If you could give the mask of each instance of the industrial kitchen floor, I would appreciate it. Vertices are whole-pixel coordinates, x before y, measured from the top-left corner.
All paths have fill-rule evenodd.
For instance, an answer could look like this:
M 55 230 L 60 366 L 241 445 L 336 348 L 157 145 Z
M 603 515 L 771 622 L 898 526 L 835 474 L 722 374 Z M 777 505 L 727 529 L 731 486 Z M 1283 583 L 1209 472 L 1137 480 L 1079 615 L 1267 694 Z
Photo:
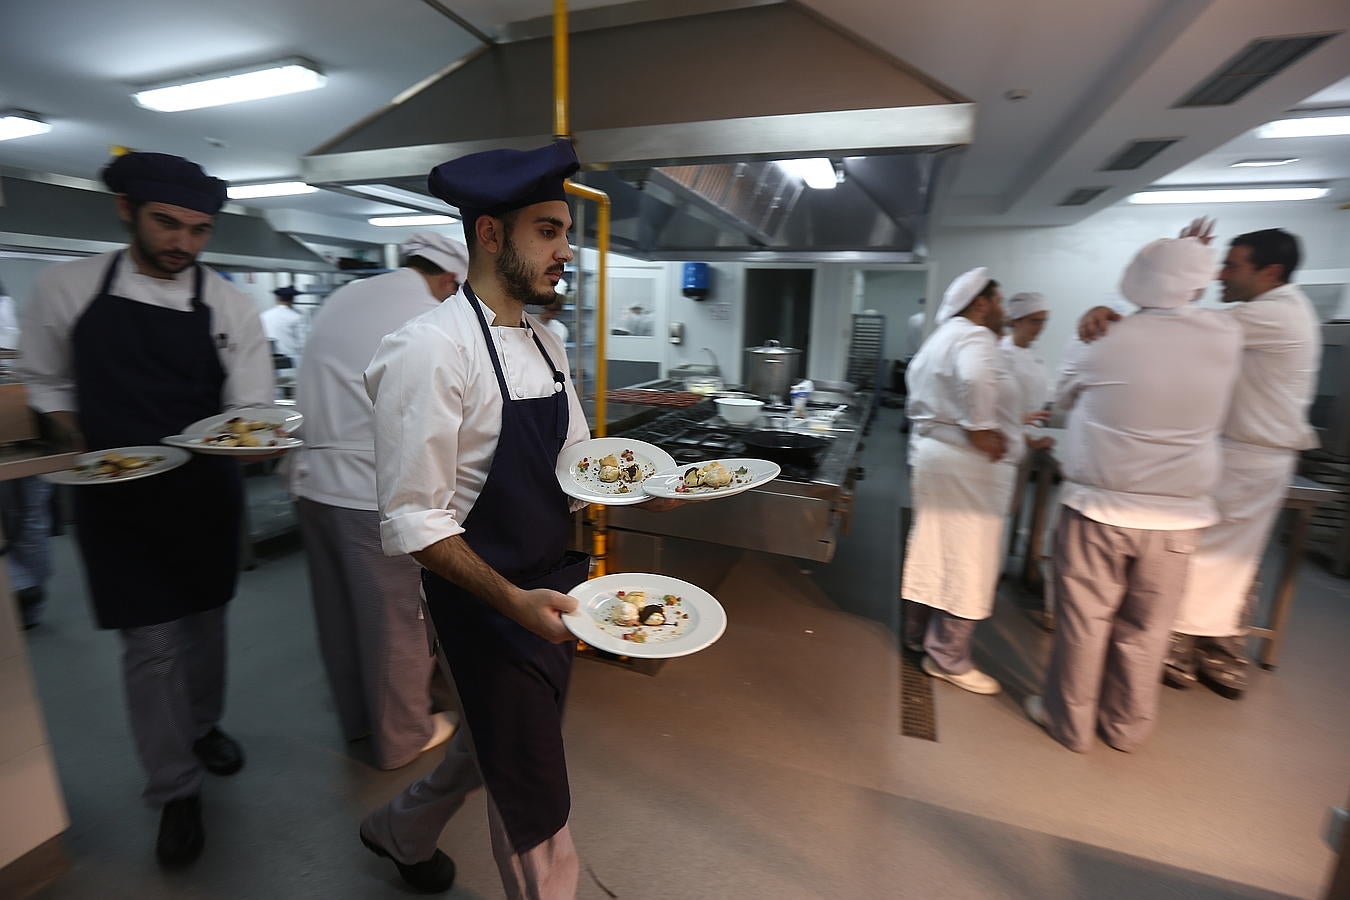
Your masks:
M 873 898 L 1250 898 L 1319 896 L 1334 857 L 1320 840 L 1328 806 L 1345 802 L 1349 783 L 1350 583 L 1306 565 L 1281 668 L 1257 673 L 1247 699 L 1233 703 L 1201 689 L 1164 692 L 1159 732 L 1141 751 L 1127 756 L 1100 744 L 1086 756 L 1068 753 L 1023 718 L 1017 702 L 1042 676 L 1049 644 L 1006 585 L 994 620 L 980 629 L 980 657 L 1010 690 L 985 698 L 936 684 L 937 742 L 901 737 L 895 625 L 904 453 L 898 412 L 883 408 L 869 440 L 853 529 L 830 566 L 747 553 L 714 590 L 728 610 L 730 625 L 718 645 L 647 676 L 585 659 L 576 664 L 567 730 L 574 799 L 572 826 L 584 862 L 579 897 L 654 900 L 869 900 Z M 29 645 L 72 823 L 64 841 L 73 866 L 42 898 L 326 898 L 406 897 L 392 866 L 362 850 L 355 831 L 360 817 L 435 764 L 436 750 L 399 772 L 378 772 L 341 741 L 318 658 L 302 554 L 293 546 L 273 547 L 244 578 L 231 612 L 229 706 L 224 725 L 246 747 L 247 767 L 232 779 L 209 778 L 204 798 L 208 848 L 187 872 L 163 873 L 152 858 L 157 815 L 139 802 L 141 779 L 123 713 L 115 637 L 90 626 L 70 538 L 59 538 L 47 624 L 30 634 Z M 501 897 L 479 796 L 447 828 L 440 844 L 460 865 L 453 898 Z

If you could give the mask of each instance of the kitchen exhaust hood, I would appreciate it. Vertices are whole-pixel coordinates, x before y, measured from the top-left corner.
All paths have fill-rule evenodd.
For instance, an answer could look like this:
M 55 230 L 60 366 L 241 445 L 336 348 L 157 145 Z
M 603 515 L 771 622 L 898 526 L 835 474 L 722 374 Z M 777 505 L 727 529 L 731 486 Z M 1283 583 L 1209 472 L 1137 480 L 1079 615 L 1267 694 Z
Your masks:
M 870 252 L 895 260 L 922 258 L 933 184 L 946 151 L 969 143 L 973 131 L 974 105 L 796 3 L 687 3 L 677 8 L 661 0 L 583 11 L 571 17 L 571 124 L 584 170 L 576 179 L 611 194 L 615 249 L 652 259 L 706 258 Z M 488 148 L 537 146 L 551 139 L 552 44 L 548 19 L 508 26 L 498 42 L 478 49 L 429 82 L 317 149 L 303 161 L 303 180 L 319 186 L 385 185 L 425 194 L 429 169 L 450 158 Z M 827 157 L 844 173 L 836 190 L 810 190 L 774 160 Z
M 115 213 L 112 196 L 97 183 L 84 179 L 0 168 L 0 249 L 79 255 L 91 255 L 126 246 L 127 231 Z M 271 271 L 314 272 L 333 271 L 334 266 L 291 237 L 275 231 L 260 217 L 235 213 L 228 206 L 216 217 L 213 236 L 199 259 L 215 268 L 239 271 Z

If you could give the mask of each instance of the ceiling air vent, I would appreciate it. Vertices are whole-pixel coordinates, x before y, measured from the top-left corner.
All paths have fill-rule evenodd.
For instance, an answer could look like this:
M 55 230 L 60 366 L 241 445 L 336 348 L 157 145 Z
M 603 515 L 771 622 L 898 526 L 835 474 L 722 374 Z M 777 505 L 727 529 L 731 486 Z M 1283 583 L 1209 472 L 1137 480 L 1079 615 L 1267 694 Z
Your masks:
M 1124 171 L 1137 169 L 1152 159 L 1161 152 L 1179 141 L 1181 139 L 1150 139 L 1134 141 L 1124 147 L 1110 160 L 1102 167 L 1101 171 Z
M 1209 77 L 1194 88 L 1190 93 L 1174 104 L 1174 108 L 1222 106 L 1232 104 L 1340 32 L 1329 33 L 1294 37 L 1263 39 L 1252 41 Z
M 1107 187 L 1095 187 L 1091 188 L 1080 188 L 1073 191 L 1067 195 L 1064 199 L 1059 202 L 1058 206 L 1080 206 L 1085 205 L 1091 202 L 1108 189 Z

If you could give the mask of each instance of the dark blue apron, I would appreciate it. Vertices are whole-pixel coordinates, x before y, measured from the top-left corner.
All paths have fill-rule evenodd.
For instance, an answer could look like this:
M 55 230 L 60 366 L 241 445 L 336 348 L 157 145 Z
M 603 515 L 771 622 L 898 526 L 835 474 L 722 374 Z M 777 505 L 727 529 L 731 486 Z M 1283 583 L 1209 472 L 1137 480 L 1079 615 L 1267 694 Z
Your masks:
M 233 459 L 193 454 L 188 463 L 170 472 L 120 484 L 83 486 L 74 492 L 77 535 L 97 621 L 101 628 L 128 628 L 163 623 L 224 605 L 235 591 L 243 500 L 240 470 Z M 99 292 L 74 325 L 71 340 L 79 423 L 89 450 L 155 444 L 197 420 L 221 412 L 225 371 L 219 359 L 210 310 L 202 301 L 204 269 L 197 267 L 190 311 L 168 309 L 116 296 L 110 291 L 122 257 L 119 252 L 108 265 Z
M 451 669 L 487 789 L 499 811 L 515 851 L 523 854 L 552 836 L 568 822 L 570 798 L 562 737 L 562 715 L 575 643 L 549 643 L 498 612 L 486 602 L 426 570 L 422 579 L 433 623 Z M 552 363 L 537 336 L 533 340 L 554 374 L 556 389 L 550 398 L 512 399 L 489 327 L 468 284 L 462 292 L 478 318 L 504 404 L 498 444 L 483 489 L 463 524 L 465 542 L 504 578 L 525 589 L 547 587 L 564 593 L 587 578 L 589 557 L 567 550 L 571 524 L 569 501 L 558 485 L 554 469 L 568 431 L 569 412 L 562 373 Z

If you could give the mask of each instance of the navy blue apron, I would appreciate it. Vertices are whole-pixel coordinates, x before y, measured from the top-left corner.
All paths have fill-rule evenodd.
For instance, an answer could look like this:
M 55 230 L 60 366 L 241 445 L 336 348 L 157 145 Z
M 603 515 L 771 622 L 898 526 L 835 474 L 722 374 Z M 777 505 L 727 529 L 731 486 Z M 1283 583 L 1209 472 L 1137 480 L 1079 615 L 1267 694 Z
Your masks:
M 554 835 L 568 822 L 570 798 L 562 737 L 562 713 L 576 643 L 551 644 L 456 585 L 424 570 L 423 584 L 433 623 L 451 669 L 487 789 L 499 811 L 515 851 L 521 855 Z M 462 292 L 478 318 L 503 400 L 502 424 L 497 446 L 484 487 L 464 523 L 466 543 L 504 578 L 525 589 L 547 587 L 564 593 L 586 579 L 590 557 L 567 549 L 571 526 L 569 501 L 558 485 L 554 469 L 568 432 L 569 412 L 563 377 L 535 335 L 535 344 L 554 373 L 555 393 L 547 398 L 512 399 L 489 327 L 468 284 Z
M 169 472 L 120 484 L 83 486 L 74 492 L 77 535 L 97 621 L 101 628 L 126 628 L 158 624 L 219 607 L 231 598 L 235 590 L 243 501 L 241 475 L 234 459 L 194 454 L 186 464 Z M 122 257 L 119 252 L 108 265 L 99 292 L 74 325 L 71 338 L 79 424 L 89 450 L 155 444 L 197 420 L 221 412 L 225 372 L 219 358 L 210 310 L 201 300 L 204 270 L 197 266 L 190 311 L 168 309 L 117 296 L 110 292 Z

